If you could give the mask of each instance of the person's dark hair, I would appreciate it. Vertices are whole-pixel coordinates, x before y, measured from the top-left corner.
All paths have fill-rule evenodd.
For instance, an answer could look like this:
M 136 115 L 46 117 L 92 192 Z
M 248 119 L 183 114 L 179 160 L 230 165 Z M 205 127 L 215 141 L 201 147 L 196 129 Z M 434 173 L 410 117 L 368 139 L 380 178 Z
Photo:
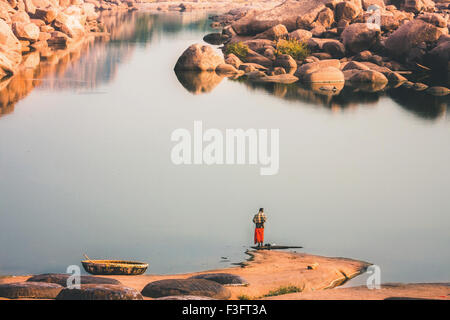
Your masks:
M 264 208 L 260 208 L 259 211 L 262 212 L 264 211 Z

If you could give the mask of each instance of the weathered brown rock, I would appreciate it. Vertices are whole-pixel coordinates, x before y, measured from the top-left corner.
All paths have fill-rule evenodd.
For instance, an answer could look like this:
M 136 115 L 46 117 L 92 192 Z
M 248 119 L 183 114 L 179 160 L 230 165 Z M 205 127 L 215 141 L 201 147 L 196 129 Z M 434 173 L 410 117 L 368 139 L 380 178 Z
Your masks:
M 248 62 L 259 64 L 267 68 L 271 68 L 273 64 L 272 60 L 250 49 L 248 49 L 247 56 L 245 57 L 245 61 Z
M 85 32 L 85 30 L 79 19 L 78 19 L 76 15 L 69 15 L 62 12 L 59 12 L 53 23 L 54 23 L 55 27 L 72 38 L 79 38 L 83 36 Z
M 243 17 L 232 24 L 232 26 L 236 33 L 242 35 L 254 35 L 262 32 L 278 24 L 283 24 L 290 31 L 300 28 L 309 28 L 316 18 L 319 12 L 325 8 L 325 4 L 330 0 L 318 0 L 300 1 L 288 0 L 272 9 L 259 11 L 255 10 L 251 10 Z
M 418 45 L 423 42 L 432 42 L 438 40 L 442 34 L 442 30 L 431 24 L 419 19 L 417 19 L 403 25 L 399 28 L 392 34 L 389 37 L 385 42 L 385 46 L 390 52 L 394 56 L 403 57 L 407 53 L 414 47 Z
M 223 285 L 244 285 L 248 284 L 246 280 L 241 277 L 240 276 L 228 273 L 207 273 L 205 274 L 200 274 L 190 277 L 190 279 L 204 279 L 216 282 Z
M 8 24 L 4 20 L 0 19 L 0 79 L 13 74 L 16 72 L 18 66 L 22 59 L 21 50 L 22 52 L 22 47 L 20 42 L 14 34 Z
M 232 75 L 243 74 L 244 72 L 234 67 L 233 65 L 224 63 L 225 64 L 221 64 L 216 67 L 215 72 L 220 75 Z
M 378 42 L 380 35 L 381 31 L 379 26 L 375 24 L 367 23 L 355 23 L 350 25 L 342 32 L 341 36 L 346 49 L 352 52 L 357 53 L 371 48 Z
M 210 71 L 214 70 L 220 64 L 224 63 L 223 57 L 218 54 L 212 47 L 204 45 L 198 44 L 193 44 L 185 50 L 178 60 L 175 66 L 175 70 L 205 71 Z
M 250 39 L 252 40 L 247 40 L 243 42 L 246 45 L 252 50 L 258 52 L 262 52 L 260 51 L 265 50 L 266 47 L 270 47 L 274 45 L 274 41 L 267 39 Z
M 448 41 L 444 41 L 439 44 L 427 54 L 426 58 L 425 58 L 428 64 L 438 70 L 445 70 L 450 71 L 450 40 Z
M 302 79 L 304 82 L 315 83 L 331 83 L 344 82 L 345 80 L 344 75 L 340 69 L 333 67 L 325 67 L 306 74 Z
M 106 284 L 87 284 L 83 285 L 82 284 L 80 289 L 72 288 L 65 288 L 56 296 L 56 300 L 141 300 L 144 298 L 142 296 L 136 289 L 120 285 Z
M 411 12 L 418 13 L 425 11 L 430 11 L 434 10 L 435 6 L 435 3 L 431 0 L 405 0 L 402 7 L 403 10 Z
M 334 13 L 329 7 L 322 9 L 319 13 L 316 20 L 315 24 L 317 24 L 325 28 L 330 28 L 334 22 Z
M 168 279 L 166 280 L 161 280 L 152 282 L 146 285 L 142 291 L 142 295 L 149 297 L 156 298 L 167 296 L 186 295 L 205 296 L 218 299 L 229 299 L 231 295 L 229 290 L 216 282 L 203 279 Z
M 228 38 L 229 37 L 225 36 L 221 33 L 212 33 L 205 35 L 203 38 L 204 41 L 210 44 L 217 45 L 223 44 Z
M 339 59 L 344 57 L 346 52 L 345 47 L 342 43 L 336 40 L 334 41 L 328 41 L 323 44 L 322 49 L 326 52 L 330 54 L 333 58 L 335 58 Z
M 281 67 L 285 69 L 288 73 L 293 72 L 295 72 L 297 68 L 297 63 L 290 55 L 284 54 L 281 55 L 277 56 L 275 60 L 273 65 L 276 67 Z
M 417 18 L 433 25 L 437 27 L 443 28 L 447 27 L 448 20 L 448 16 L 444 16 L 443 14 L 435 13 L 424 13 L 420 15 Z
M 370 68 L 364 64 L 356 61 L 351 61 L 347 63 L 346 63 L 342 70 L 344 71 L 349 70 L 370 70 Z
M 51 7 L 49 8 L 37 8 L 35 13 L 34 16 L 36 19 L 40 19 L 44 21 L 48 24 L 52 23 L 56 18 L 58 14 L 58 10 L 55 8 Z
M 70 275 L 68 274 L 47 273 L 49 274 L 42 274 L 33 276 L 26 281 L 34 282 L 55 283 L 65 287 L 67 286 L 67 281 Z M 99 277 L 93 276 L 86 276 L 82 275 L 84 276 L 80 276 L 80 284 L 112 284 L 121 285 L 120 281 L 110 278 Z
M 31 41 L 35 41 L 39 39 L 40 29 L 33 23 L 28 23 L 14 22 L 12 26 L 12 29 L 17 38 L 21 40 Z
M 362 0 L 362 6 L 364 10 L 368 10 L 369 8 L 369 7 L 377 5 L 379 8 L 385 8 L 385 2 L 382 0 Z
M 321 60 L 316 62 L 308 63 L 304 64 L 298 68 L 295 74 L 295 75 L 301 79 L 302 79 L 308 74 L 324 68 L 331 67 L 339 69 L 340 67 L 340 61 L 336 59 L 330 59 L 328 60 Z
M 63 287 L 57 284 L 52 283 L 30 282 L 16 282 L 18 283 L 0 284 L 0 297 L 11 298 L 9 299 L 25 298 L 48 299 L 53 299 L 59 294 Z
M 376 71 L 370 70 L 363 70 L 359 71 L 350 78 L 350 81 L 354 83 L 384 83 L 384 84 L 388 83 L 388 79 L 381 73 Z
M 231 53 L 232 54 L 228 54 L 225 59 L 225 63 L 229 64 L 233 66 L 237 69 L 239 69 L 239 67 L 242 63 L 242 61 L 235 55 Z
M 311 37 L 312 39 L 312 34 L 310 31 L 302 29 L 298 29 L 294 31 L 293 31 L 290 33 L 289 33 L 288 37 L 292 39 L 295 39 L 301 42 L 307 42 Z
M 361 12 L 361 7 L 356 5 L 355 3 L 348 1 L 344 1 L 337 4 L 335 12 L 336 12 L 336 21 L 344 20 L 352 22 Z
M 264 39 L 275 40 L 285 36 L 289 33 L 287 29 L 284 25 L 280 24 L 278 24 L 261 33 L 256 35 L 255 38 L 260 39 Z

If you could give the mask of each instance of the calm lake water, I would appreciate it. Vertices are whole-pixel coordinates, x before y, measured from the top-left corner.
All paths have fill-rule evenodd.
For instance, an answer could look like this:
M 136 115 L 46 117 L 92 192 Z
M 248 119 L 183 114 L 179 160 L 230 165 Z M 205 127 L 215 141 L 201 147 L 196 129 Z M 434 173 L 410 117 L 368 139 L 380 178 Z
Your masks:
M 15 90 L 20 91 L 10 103 L 3 103 L 0 121 L 0 274 L 64 272 L 69 264 L 79 264 L 84 252 L 92 258 L 132 259 L 150 262 L 150 273 L 173 273 L 224 267 L 245 259 L 244 250 L 252 244 L 253 230 L 251 219 L 259 207 L 265 207 L 268 217 L 266 240 L 270 243 L 304 245 L 304 252 L 366 260 L 380 266 L 382 281 L 416 282 L 450 281 L 450 118 L 447 113 L 448 99 L 395 90 L 382 93 L 354 92 L 346 89 L 335 98 L 315 94 L 299 86 L 257 86 L 218 77 L 203 81 L 176 75 L 172 69 L 180 54 L 192 43 L 201 42 L 203 35 L 211 31 L 204 13 L 154 15 L 147 13 L 135 13 L 106 21 L 112 28 L 111 41 L 96 40 L 65 57 L 42 66 L 40 75 L 23 73 L 19 82 L 1 91 L 2 99 Z M 171 132 L 179 127 L 193 131 L 194 120 L 201 120 L 205 128 L 280 129 L 280 167 L 278 175 L 261 176 L 256 165 L 175 166 L 171 161 L 170 152 L 175 143 L 170 140 Z

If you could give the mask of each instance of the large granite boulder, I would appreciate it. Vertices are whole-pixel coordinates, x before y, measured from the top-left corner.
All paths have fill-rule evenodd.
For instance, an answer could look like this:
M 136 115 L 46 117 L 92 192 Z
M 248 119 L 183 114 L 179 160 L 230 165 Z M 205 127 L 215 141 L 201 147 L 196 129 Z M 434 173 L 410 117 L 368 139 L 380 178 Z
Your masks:
M 191 295 L 198 296 L 204 296 L 222 300 L 230 298 L 231 292 L 227 288 L 216 282 L 203 279 L 166 279 L 164 280 L 155 281 L 146 285 L 142 291 L 142 295 L 149 297 L 156 298 L 167 296 Z
M 0 19 L 0 45 L 3 45 L 11 50 L 20 52 L 21 48 L 21 45 L 19 41 L 12 31 L 11 28 L 4 20 Z
M 33 41 L 31 42 L 37 41 L 39 37 L 40 31 L 39 27 L 37 26 L 33 23 L 28 23 L 14 22 L 12 25 L 12 29 L 14 33 L 17 37 L 18 39 L 28 41 Z
M 272 27 L 279 24 L 283 24 L 289 32 L 301 28 L 309 28 L 321 10 L 325 9 L 325 4 L 329 2 L 329 0 L 314 0 L 302 1 L 288 0 L 283 3 L 273 8 L 265 10 L 249 10 L 246 15 L 232 24 L 232 26 L 236 33 L 242 35 L 254 35 L 263 32 Z
M 83 36 L 85 32 L 85 30 L 80 20 L 79 16 L 74 14 L 70 15 L 62 12 L 59 12 L 55 19 L 53 23 L 55 27 L 59 29 L 62 32 L 66 34 L 71 38 L 77 39 Z
M 271 68 L 273 64 L 273 61 L 266 57 L 248 48 L 247 55 L 244 60 L 245 60 L 245 62 L 255 63 L 263 66 L 267 68 Z
M 388 80 L 385 75 L 377 71 L 371 70 L 359 70 L 358 72 L 353 75 L 350 79 L 351 82 L 356 83 L 380 83 L 387 84 Z
M 428 52 L 428 53 L 425 59 L 428 65 L 435 67 L 437 69 L 450 71 L 450 40 L 448 41 L 444 41 L 438 44 L 435 48 Z
M 35 14 L 32 16 L 36 19 L 39 19 L 45 21 L 46 24 L 49 24 L 53 22 L 56 18 L 58 14 L 58 10 L 57 9 L 53 7 L 48 7 L 50 8 L 37 8 Z
M 277 56 L 274 62 L 274 67 L 281 67 L 285 69 L 288 73 L 295 72 L 297 68 L 297 64 L 295 60 L 289 55 L 285 54 L 282 54 Z
M 12 299 L 23 298 L 50 299 L 54 299 L 60 292 L 64 288 L 60 285 L 52 283 L 32 282 L 19 282 L 17 283 L 0 284 L 0 297 Z
M 288 31 L 286 27 L 282 24 L 278 24 L 255 36 L 255 38 L 260 39 L 264 39 L 275 40 L 288 35 Z
M 106 284 L 84 284 L 86 285 L 81 285 L 80 289 L 70 288 L 65 288 L 56 296 L 56 300 L 141 300 L 144 298 L 142 296 L 136 289 L 120 285 Z
M 394 56 L 399 57 L 404 57 L 412 48 L 416 47 L 423 42 L 433 42 L 439 39 L 439 37 L 446 31 L 435 26 L 420 19 L 416 19 L 403 25 L 400 27 L 386 39 L 385 44 L 386 49 Z
M 2 19 L 0 19 L 0 79 L 7 76 L 14 74 L 16 70 L 22 59 L 21 50 L 21 45 L 19 41 L 12 31 L 9 25 Z
M 211 71 L 215 70 L 217 66 L 224 63 L 223 57 L 216 52 L 212 47 L 205 45 L 197 44 L 193 44 L 187 48 L 179 58 L 175 66 L 175 70 L 179 71 L 183 70 L 190 71 Z
M 345 80 L 343 72 L 337 68 L 333 67 L 325 67 L 308 73 L 302 78 L 304 82 L 311 83 L 335 83 L 344 82 Z
M 379 40 L 381 32 L 380 28 L 378 25 L 370 23 L 354 23 L 345 28 L 341 35 L 344 44 L 347 50 L 351 52 L 356 53 L 372 48 Z
M 300 66 L 297 70 L 295 74 L 295 75 L 301 79 L 307 75 L 308 74 L 324 68 L 331 67 L 339 69 L 341 64 L 339 60 L 335 59 L 325 59 L 327 60 L 322 60 L 314 62 L 307 63 Z
M 408 12 L 419 13 L 424 11 L 428 11 L 429 12 L 433 11 L 435 7 L 435 3 L 431 0 L 404 0 L 403 4 L 402 9 Z
M 42 274 L 33 276 L 26 281 L 32 282 L 55 283 L 65 287 L 67 286 L 67 281 L 71 274 L 65 274 L 49 273 L 47 274 Z M 93 276 L 89 276 L 82 275 L 80 278 L 80 284 L 115 284 L 117 285 L 122 284 L 118 280 L 110 278 L 99 277 Z
M 204 279 L 212 281 L 219 283 L 223 285 L 248 285 L 247 281 L 241 277 L 237 275 L 226 273 L 207 273 L 205 274 L 200 274 L 190 277 L 190 279 Z
M 361 5 L 357 5 L 357 4 L 350 1 L 345 1 L 337 4 L 336 7 L 335 11 L 336 13 L 335 17 L 336 21 L 340 21 L 343 20 L 351 22 L 352 21 L 361 13 L 362 9 L 361 10 Z
M 307 30 L 302 29 L 298 29 L 294 31 L 293 31 L 290 33 L 289 33 L 288 37 L 292 39 L 295 39 L 301 42 L 307 42 L 313 36 L 311 32 Z

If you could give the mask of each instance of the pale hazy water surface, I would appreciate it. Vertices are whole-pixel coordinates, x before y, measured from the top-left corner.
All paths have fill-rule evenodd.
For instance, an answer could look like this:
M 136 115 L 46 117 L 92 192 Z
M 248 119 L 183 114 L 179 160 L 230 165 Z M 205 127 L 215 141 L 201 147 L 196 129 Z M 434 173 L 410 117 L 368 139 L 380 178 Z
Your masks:
M 266 238 L 270 243 L 304 245 L 304 252 L 366 260 L 381 266 L 382 281 L 422 282 L 450 281 L 450 122 L 446 112 L 447 99 L 436 106 L 418 106 L 410 99 L 386 95 L 362 94 L 345 108 L 331 108 L 300 98 L 283 99 L 266 90 L 255 90 L 243 83 L 224 79 L 209 93 L 195 95 L 187 91 L 176 78 L 173 67 L 178 57 L 188 45 L 200 41 L 209 30 L 209 22 L 197 14 L 155 16 L 141 13 L 128 19 L 130 31 L 110 42 L 96 43 L 62 74 L 47 76 L 38 87 L 14 106 L 14 110 L 0 118 L 0 274 L 63 272 L 69 264 L 78 264 L 85 252 L 92 258 L 116 258 L 149 261 L 151 273 L 173 273 L 224 267 L 244 259 L 244 250 L 252 243 L 253 231 L 251 219 L 259 207 L 266 208 L 268 218 Z M 194 120 L 202 120 L 205 128 L 280 128 L 280 171 L 274 176 L 259 176 L 259 166 L 176 166 L 170 161 L 171 132 L 178 128 L 192 129 Z M 230 257 L 229 262 L 221 262 L 221 257 Z

